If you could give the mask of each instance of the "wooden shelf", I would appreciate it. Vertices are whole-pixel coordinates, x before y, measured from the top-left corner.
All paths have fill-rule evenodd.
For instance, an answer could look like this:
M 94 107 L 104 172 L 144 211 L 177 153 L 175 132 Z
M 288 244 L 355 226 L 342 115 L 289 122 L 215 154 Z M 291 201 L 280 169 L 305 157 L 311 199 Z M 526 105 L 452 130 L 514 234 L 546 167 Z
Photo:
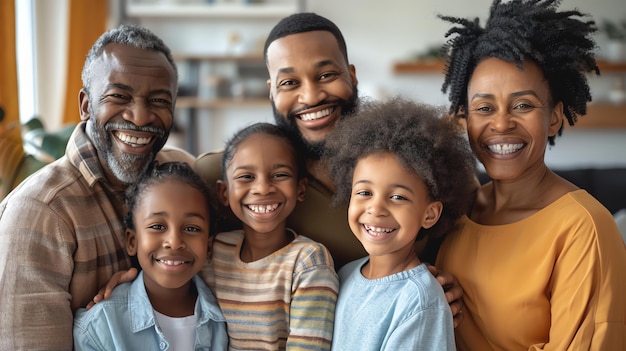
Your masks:
M 267 107 L 271 104 L 268 98 L 226 98 L 206 99 L 202 99 L 194 97 L 178 97 L 176 103 L 176 109 L 208 109 L 231 108 L 241 107 L 244 108 L 252 108 Z
M 394 64 L 393 68 L 393 72 L 397 74 L 411 74 L 434 73 L 443 73 L 444 67 L 443 61 L 437 60 L 427 60 L 429 61 L 409 62 L 399 62 Z M 626 62 L 617 62 L 598 61 L 597 63 L 601 73 L 618 72 L 626 72 Z
M 126 7 L 126 16 L 133 17 L 174 18 L 282 18 L 294 13 L 298 12 L 298 4 L 296 0 L 291 3 L 269 4 L 246 4 L 242 3 L 222 4 L 196 3 L 145 3 L 128 1 Z
M 223 55 L 211 54 L 196 54 L 174 53 L 173 58 L 177 61 L 198 61 L 221 62 L 264 62 L 263 56 L 258 54 L 232 55 L 227 54 Z
M 444 67 L 443 61 L 435 60 L 428 60 L 430 61 L 410 62 L 399 62 L 394 64 L 393 69 L 394 73 L 399 74 L 405 74 L 428 73 L 443 73 Z
M 579 116 L 577 122 L 574 126 L 568 126 L 570 125 L 565 121 L 566 128 L 570 128 L 574 130 L 586 128 L 611 129 L 614 128 L 626 128 L 626 104 L 596 103 L 590 103 L 587 108 L 587 114 L 584 116 Z
M 616 62 L 598 61 L 597 63 L 600 70 L 601 76 L 603 73 L 614 72 L 625 72 L 626 74 L 626 62 Z

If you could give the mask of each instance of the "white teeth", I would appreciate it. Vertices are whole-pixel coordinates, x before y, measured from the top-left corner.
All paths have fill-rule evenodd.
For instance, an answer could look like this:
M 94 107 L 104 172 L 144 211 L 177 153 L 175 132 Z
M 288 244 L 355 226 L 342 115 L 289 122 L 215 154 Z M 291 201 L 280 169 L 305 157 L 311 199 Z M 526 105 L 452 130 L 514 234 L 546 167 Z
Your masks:
M 180 265 L 185 263 L 185 261 L 181 261 L 165 260 L 158 259 L 157 261 L 161 262 L 162 263 L 167 265 L 174 266 Z
M 521 149 L 524 145 L 523 143 L 518 143 L 520 144 L 500 144 L 488 145 L 489 150 L 492 152 L 503 155 L 510 154 L 516 152 Z
M 132 136 L 126 134 L 121 132 L 117 132 L 116 134 L 117 138 L 124 142 L 125 143 L 132 146 L 141 145 L 145 145 L 149 143 L 151 139 L 151 138 L 147 137 L 139 138 Z
M 386 234 L 391 233 L 394 229 L 378 227 L 368 226 L 369 225 L 364 225 L 365 229 L 372 235 L 379 236 Z
M 277 202 L 276 204 L 266 205 L 248 205 L 247 207 L 252 211 L 256 213 L 268 213 L 273 211 L 276 210 L 279 205 Z
M 305 121 L 308 121 L 318 119 L 326 116 L 330 114 L 333 110 L 333 108 L 330 108 L 311 113 L 307 113 L 299 115 L 299 118 Z

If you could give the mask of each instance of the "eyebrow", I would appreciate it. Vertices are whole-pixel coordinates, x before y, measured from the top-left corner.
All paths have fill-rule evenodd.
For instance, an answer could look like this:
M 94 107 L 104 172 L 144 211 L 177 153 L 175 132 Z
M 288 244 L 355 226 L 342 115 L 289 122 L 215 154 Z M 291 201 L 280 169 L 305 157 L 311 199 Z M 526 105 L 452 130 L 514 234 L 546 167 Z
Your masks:
M 293 171 L 297 168 L 290 164 L 276 164 L 272 165 L 271 169 L 274 170 L 282 168 L 286 168 L 292 171 Z M 252 170 L 257 168 L 251 165 L 242 165 L 233 169 L 233 173 L 238 170 Z
M 152 212 L 145 217 L 145 219 L 149 219 L 155 217 L 169 217 L 169 214 L 166 212 Z M 193 217 L 197 217 L 203 220 L 207 220 L 207 218 L 201 214 L 196 212 L 188 212 L 184 214 L 186 218 Z
M 127 85 L 119 83 L 109 83 L 111 84 L 107 84 L 105 91 L 106 91 L 110 89 L 115 89 L 115 88 L 131 92 L 134 90 L 133 88 Z
M 390 185 L 393 188 L 400 188 L 405 190 L 411 193 L 412 194 L 414 194 L 413 190 L 407 186 L 406 186 L 402 184 L 395 183 Z M 370 181 L 368 180 L 358 180 L 358 181 L 354 183 L 354 185 L 361 184 L 365 184 L 370 185 L 374 184 Z
M 335 65 L 334 61 L 329 59 L 330 60 L 323 60 L 316 63 L 315 63 L 314 67 L 317 68 L 322 68 L 322 67 L 331 65 Z M 280 68 L 277 73 L 277 77 L 281 74 L 288 73 L 292 73 L 296 70 L 292 67 L 286 67 L 284 68 Z
M 509 95 L 512 97 L 517 97 L 527 95 L 532 95 L 538 98 L 540 97 L 537 94 L 534 90 L 522 90 L 524 91 L 515 92 Z M 495 95 L 486 93 L 478 93 L 473 95 L 471 100 L 473 100 L 477 98 L 488 98 L 492 99 L 496 96 Z
M 134 89 L 130 86 L 124 84 L 118 83 L 111 83 L 106 86 L 105 92 L 109 90 L 110 89 L 120 89 L 126 91 L 130 93 L 134 92 Z M 167 89 L 157 89 L 149 92 L 149 96 L 152 96 L 161 94 L 165 94 L 170 96 L 171 98 L 172 94 L 171 91 Z

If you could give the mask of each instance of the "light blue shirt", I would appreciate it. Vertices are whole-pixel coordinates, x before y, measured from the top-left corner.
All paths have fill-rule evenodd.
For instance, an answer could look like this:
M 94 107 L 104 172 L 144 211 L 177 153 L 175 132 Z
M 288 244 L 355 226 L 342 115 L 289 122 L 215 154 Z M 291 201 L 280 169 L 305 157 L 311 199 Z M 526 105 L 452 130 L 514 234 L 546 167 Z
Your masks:
M 369 256 L 346 264 L 339 272 L 340 288 L 336 306 L 332 350 L 338 351 L 421 350 L 455 350 L 454 333 L 452 315 L 441 286 L 424 264 L 408 270 L 378 279 L 369 280 L 361 274 L 361 268 L 368 262 Z
M 168 350 L 169 344 L 156 321 L 155 313 L 146 292 L 142 272 L 137 277 L 133 282 L 124 283 L 115 288 L 110 298 L 97 304 L 88 311 L 84 309 L 78 309 L 74 321 L 74 350 L 101 350 L 105 351 L 116 350 Z M 228 344 L 228 339 L 225 320 L 214 296 L 206 284 L 197 275 L 192 279 L 198 291 L 198 299 L 196 305 L 195 313 L 198 317 L 194 350 L 227 350 Z

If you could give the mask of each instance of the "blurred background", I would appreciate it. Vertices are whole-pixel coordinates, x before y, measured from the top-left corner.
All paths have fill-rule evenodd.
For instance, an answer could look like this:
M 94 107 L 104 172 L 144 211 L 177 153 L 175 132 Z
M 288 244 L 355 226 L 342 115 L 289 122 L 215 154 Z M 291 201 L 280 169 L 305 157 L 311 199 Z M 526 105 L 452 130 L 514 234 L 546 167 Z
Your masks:
M 273 121 L 266 84 L 267 74 L 262 57 L 262 46 L 269 31 L 278 20 L 294 12 L 311 11 L 329 18 L 339 26 L 345 36 L 350 60 L 356 67 L 361 95 L 380 100 L 398 94 L 423 102 L 444 105 L 448 102 L 441 90 L 443 65 L 435 58 L 449 24 L 436 18 L 437 14 L 480 18 L 483 24 L 492 0 L 340 0 L 78 0 L 3 0 L 2 11 L 3 31 L 10 31 L 12 13 L 14 29 L 16 89 L 6 85 L 12 82 L 6 78 L 0 96 L 6 117 L 0 124 L 4 128 L 18 120 L 22 124 L 37 116 L 47 131 L 53 132 L 78 122 L 78 91 L 81 87 L 80 72 L 88 49 L 102 32 L 121 23 L 136 23 L 147 27 L 163 38 L 173 51 L 180 70 L 180 96 L 177 103 L 175 131 L 168 142 L 196 154 L 221 148 L 225 140 L 240 127 L 256 121 Z M 589 77 L 594 100 L 588 115 L 581 118 L 578 126 L 568 128 L 547 154 L 548 165 L 556 169 L 603 168 L 626 168 L 626 99 L 624 89 L 626 77 L 626 6 L 623 0 L 563 0 L 560 9 L 577 9 L 591 15 L 601 28 L 596 35 L 602 77 Z M 11 47 L 11 34 L 2 36 L 4 47 Z M 11 71 L 11 65 L 3 65 L 5 78 Z

